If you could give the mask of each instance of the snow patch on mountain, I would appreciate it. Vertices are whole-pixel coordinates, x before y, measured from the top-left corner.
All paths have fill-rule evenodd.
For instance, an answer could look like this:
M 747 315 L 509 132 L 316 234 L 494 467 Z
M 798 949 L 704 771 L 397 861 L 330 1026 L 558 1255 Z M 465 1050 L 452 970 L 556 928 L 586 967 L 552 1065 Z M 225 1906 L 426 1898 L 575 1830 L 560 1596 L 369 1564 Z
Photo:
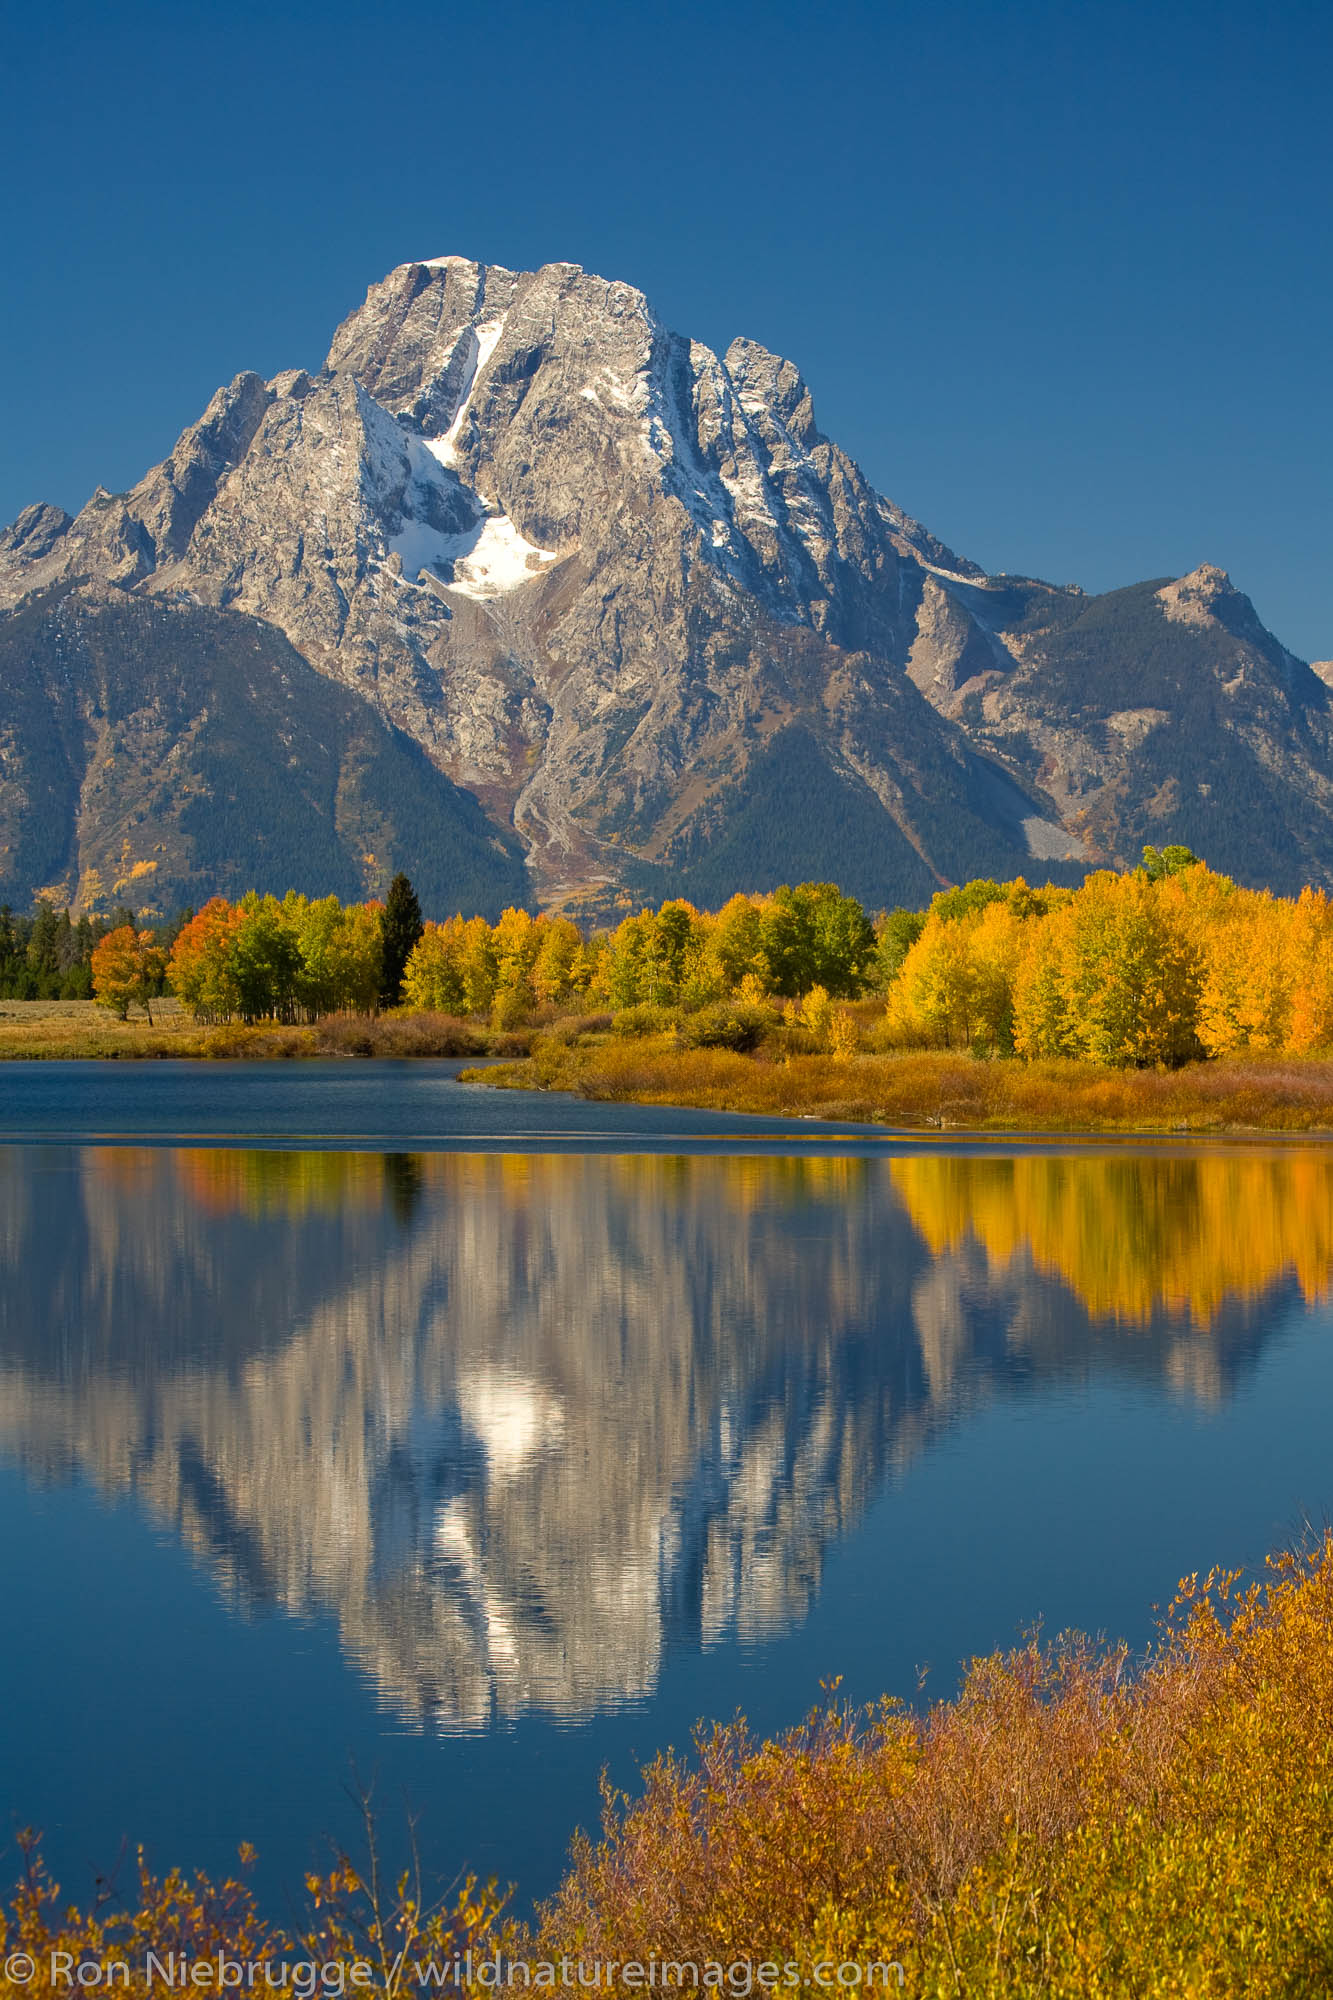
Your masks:
M 457 447 L 480 376 L 490 359 L 504 331 L 505 314 L 464 330 L 462 337 L 468 348 L 459 403 L 448 429 L 442 437 L 422 439 L 426 447 L 442 466 L 453 468 L 458 462 Z
M 741 406 L 725 362 L 701 343 L 691 342 L 686 356 L 679 347 L 644 358 L 634 402 L 642 412 L 638 425 L 647 457 L 660 468 L 661 487 L 682 505 L 701 534 L 704 556 L 728 578 L 763 597 L 770 612 L 784 622 L 802 622 L 804 616 L 795 579 L 802 565 L 777 495 L 767 475 L 765 448 Z M 763 543 L 779 551 L 776 576 L 756 547 L 755 530 Z M 701 422 L 705 407 L 711 422 Z
M 469 535 L 450 538 L 448 558 L 452 565 L 451 588 L 477 600 L 490 599 L 513 590 L 529 580 L 546 565 L 560 561 L 559 554 L 541 549 L 528 542 L 506 514 L 486 516 Z
M 401 558 L 404 579 L 419 583 L 421 570 L 429 570 L 454 591 L 479 601 L 494 599 L 527 583 L 547 565 L 561 560 L 557 553 L 540 549 L 527 540 L 507 515 L 487 513 L 461 533 L 445 533 L 421 521 L 409 520 L 388 541 L 389 552 Z

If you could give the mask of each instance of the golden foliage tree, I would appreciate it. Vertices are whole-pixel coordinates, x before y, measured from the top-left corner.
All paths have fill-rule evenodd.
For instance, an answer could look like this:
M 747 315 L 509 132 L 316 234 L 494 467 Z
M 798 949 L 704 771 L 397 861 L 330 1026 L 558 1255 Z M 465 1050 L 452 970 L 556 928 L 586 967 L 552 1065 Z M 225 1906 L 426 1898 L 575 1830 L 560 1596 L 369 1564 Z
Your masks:
M 124 925 L 110 932 L 97 943 L 91 955 L 91 973 L 95 999 L 124 1022 L 133 1004 L 142 1006 L 151 1025 L 151 1001 L 160 991 L 166 967 L 166 956 L 149 931 L 137 931 L 130 925 Z

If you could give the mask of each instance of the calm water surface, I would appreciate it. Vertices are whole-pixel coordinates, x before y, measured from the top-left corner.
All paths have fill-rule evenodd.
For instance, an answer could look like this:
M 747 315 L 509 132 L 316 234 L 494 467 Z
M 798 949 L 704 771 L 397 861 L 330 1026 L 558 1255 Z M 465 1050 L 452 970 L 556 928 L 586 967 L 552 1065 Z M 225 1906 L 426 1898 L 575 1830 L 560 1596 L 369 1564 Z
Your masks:
M 701 1718 L 743 1710 L 764 1730 L 795 1720 L 834 1674 L 856 1698 L 952 1687 L 959 1659 L 1009 1641 L 1036 1618 L 1148 1640 L 1152 1612 L 1186 1570 L 1247 1561 L 1331 1511 L 1333 1151 L 1309 1147 L 1005 1147 L 897 1141 L 857 1130 L 483 1092 L 456 1084 L 453 1064 L 0 1065 L 0 1601 L 9 1631 L 0 1714 L 0 1830 L 36 1822 L 71 1894 L 140 1838 L 157 1860 L 225 1869 L 242 1837 L 260 1846 L 262 1891 L 274 1903 L 352 1822 L 345 1789 L 356 1771 L 392 1818 L 411 1800 L 430 1864 L 517 1878 L 523 1899 L 552 1887 L 572 1826 L 593 1821 L 601 1766 L 619 1780 Z

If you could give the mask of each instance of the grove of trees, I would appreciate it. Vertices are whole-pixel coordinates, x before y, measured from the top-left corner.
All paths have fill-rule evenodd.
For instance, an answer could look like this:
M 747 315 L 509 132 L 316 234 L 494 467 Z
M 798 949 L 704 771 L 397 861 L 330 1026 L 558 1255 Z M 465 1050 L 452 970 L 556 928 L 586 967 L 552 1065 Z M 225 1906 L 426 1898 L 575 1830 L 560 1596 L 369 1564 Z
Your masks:
M 233 903 L 217 897 L 182 923 L 173 941 L 125 922 L 87 944 L 89 980 L 108 1007 L 148 1004 L 164 982 L 202 1022 L 306 1021 L 337 1012 L 372 1013 L 385 1006 L 484 1018 L 500 1029 L 571 1014 L 640 1017 L 645 1031 L 680 1021 L 697 1044 L 708 1041 L 708 1009 L 727 1015 L 716 1038 L 751 1047 L 782 1010 L 832 1050 L 940 1048 L 1024 1059 L 1075 1057 L 1117 1067 L 1168 1065 L 1249 1051 L 1303 1055 L 1333 1053 L 1333 901 L 1318 889 L 1288 899 L 1238 886 L 1182 848 L 1167 848 L 1125 874 L 1097 871 L 1076 888 L 978 881 L 939 891 L 925 911 L 893 910 L 874 919 L 833 884 L 807 883 L 757 896 L 736 895 L 713 913 L 676 898 L 591 931 L 562 916 L 509 908 L 493 924 L 478 916 L 423 923 L 411 883 L 399 877 L 384 904 L 250 894 Z M 76 929 L 49 909 L 28 922 L 22 964 Z M 18 956 L 19 932 L 0 915 L 0 961 Z M 846 1003 L 883 995 L 878 1021 Z
M 1333 1050 L 1333 903 L 1324 892 L 1306 888 L 1295 900 L 1244 888 L 1210 870 L 1186 849 L 1145 850 L 1145 866 L 1124 874 L 1093 872 L 1077 890 L 977 883 L 936 898 L 887 993 L 888 1038 L 902 1046 L 969 1048 L 988 1054 L 1082 1058 L 1118 1067 L 1164 1065 L 1249 1051 L 1309 1055 Z
M 19 915 L 7 906 L 0 908 L 0 999 L 32 1000 L 87 999 L 93 995 L 92 958 L 99 941 L 113 931 L 126 927 L 137 928 L 134 912 L 125 907 L 108 916 L 74 915 L 69 908 L 59 908 L 48 898 L 41 898 L 28 915 Z M 152 941 L 165 952 L 174 937 L 177 924 L 154 925 Z

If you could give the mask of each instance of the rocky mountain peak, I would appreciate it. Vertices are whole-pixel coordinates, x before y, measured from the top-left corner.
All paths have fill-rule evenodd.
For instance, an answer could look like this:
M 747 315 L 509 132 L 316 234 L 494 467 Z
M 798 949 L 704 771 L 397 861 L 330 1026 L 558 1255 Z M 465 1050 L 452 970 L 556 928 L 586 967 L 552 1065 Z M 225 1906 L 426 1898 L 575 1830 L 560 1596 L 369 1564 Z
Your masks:
M 819 430 L 810 389 L 795 364 L 747 337 L 719 352 L 666 326 L 638 288 L 559 261 L 522 273 L 455 255 L 401 264 L 376 283 L 337 329 L 320 373 L 238 374 L 128 494 L 97 492 L 73 521 L 58 509 L 30 508 L 0 537 L 0 607 L 80 581 L 246 615 L 278 628 L 311 666 L 357 693 L 525 844 L 535 898 L 578 904 L 680 888 L 704 898 L 808 875 L 838 876 L 875 902 L 918 898 L 960 875 L 1075 870 L 1079 859 L 1133 859 L 1143 838 L 1183 840 L 1236 867 L 1211 830 L 1215 781 L 1172 776 L 1211 742 L 1243 792 L 1281 780 L 1301 810 L 1273 807 L 1264 854 L 1279 856 L 1278 824 L 1324 814 L 1333 864 L 1333 747 L 1324 685 L 1282 649 L 1220 568 L 1093 598 L 1021 577 L 987 577 L 873 488 L 853 458 Z
M 1214 615 L 1219 602 L 1231 596 L 1238 596 L 1226 571 L 1214 565 L 1205 563 L 1186 575 L 1172 581 L 1162 587 L 1158 594 L 1168 616 L 1187 622 Z
M 13 523 L 0 529 L 0 560 L 7 559 L 21 566 L 37 562 L 48 556 L 71 525 L 72 517 L 62 508 L 46 503 L 35 503 L 22 510 Z

